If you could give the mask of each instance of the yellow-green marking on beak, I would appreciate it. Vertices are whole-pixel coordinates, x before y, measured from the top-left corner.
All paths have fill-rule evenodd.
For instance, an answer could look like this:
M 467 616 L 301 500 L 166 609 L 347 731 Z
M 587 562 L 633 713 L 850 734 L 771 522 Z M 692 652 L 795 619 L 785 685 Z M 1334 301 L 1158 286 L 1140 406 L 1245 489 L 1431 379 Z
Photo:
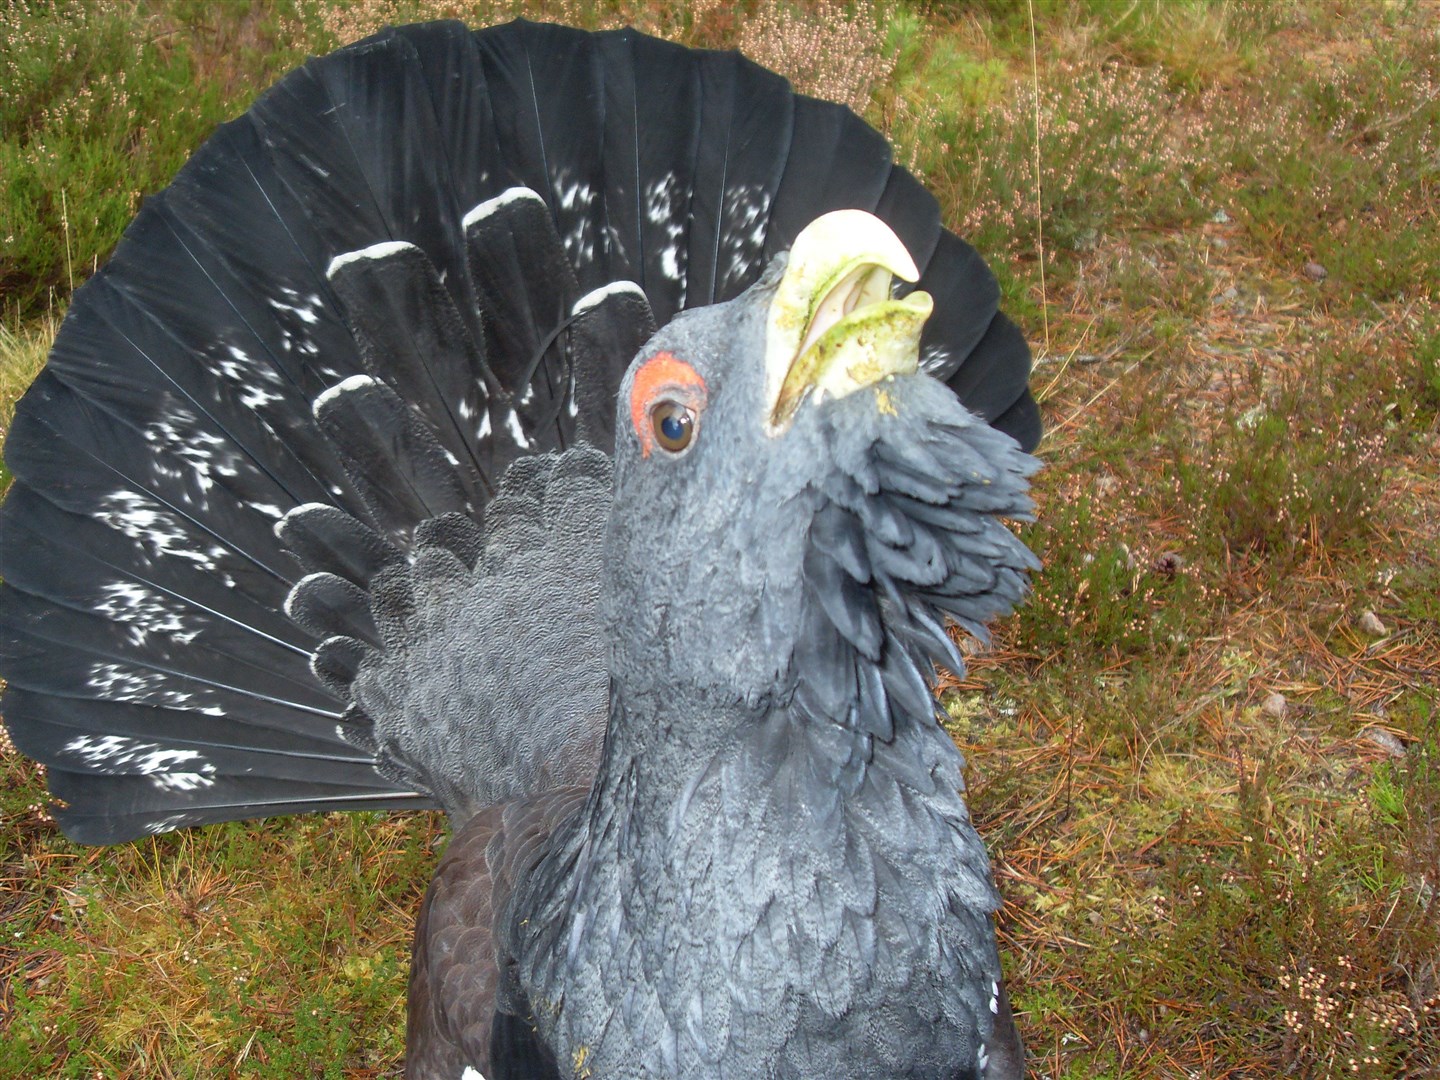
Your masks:
M 796 238 L 769 312 L 766 342 L 767 431 L 774 436 L 788 429 L 802 401 L 812 396 L 817 403 L 828 397 L 839 398 L 895 374 L 912 373 L 918 369 L 920 333 L 934 306 L 930 295 L 920 290 L 895 300 L 889 293 L 893 279 L 917 281 L 919 274 L 911 256 L 894 232 L 878 218 L 860 210 L 838 210 L 819 217 Z

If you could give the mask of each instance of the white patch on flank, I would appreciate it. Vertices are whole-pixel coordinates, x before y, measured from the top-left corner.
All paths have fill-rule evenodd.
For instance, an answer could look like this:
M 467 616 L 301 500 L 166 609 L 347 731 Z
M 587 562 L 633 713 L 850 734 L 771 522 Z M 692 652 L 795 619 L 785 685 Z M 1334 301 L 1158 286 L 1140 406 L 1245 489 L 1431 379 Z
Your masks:
M 470 1066 L 466 1066 L 460 1077 L 460 1080 L 486 1080 L 486 1078 L 477 1070 Z
M 343 267 L 353 262 L 385 258 L 408 249 L 418 250 L 415 245 L 405 241 L 397 241 L 392 240 L 378 243 L 333 257 L 326 270 L 327 279 L 332 278 Z
M 376 384 L 376 379 L 367 375 L 360 374 L 350 376 L 339 383 L 328 388 L 315 398 L 312 409 L 317 418 L 322 407 L 343 393 L 354 391 Z
M 527 187 L 515 186 L 490 199 L 479 204 L 466 213 L 462 220 L 462 227 L 466 228 L 492 215 L 512 203 L 525 199 L 532 199 L 544 205 L 544 201 L 539 194 Z
M 642 288 L 634 281 L 620 280 L 605 285 L 591 291 L 576 301 L 571 310 L 572 318 L 602 303 L 612 295 L 634 294 L 644 298 L 645 294 Z

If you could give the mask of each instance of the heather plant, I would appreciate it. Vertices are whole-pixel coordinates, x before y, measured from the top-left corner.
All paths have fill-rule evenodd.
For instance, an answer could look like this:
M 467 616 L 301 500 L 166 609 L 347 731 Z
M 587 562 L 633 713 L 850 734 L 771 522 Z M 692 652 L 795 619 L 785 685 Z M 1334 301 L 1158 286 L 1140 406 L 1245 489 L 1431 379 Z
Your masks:
M 1103 232 L 1141 219 L 1161 227 L 1196 221 L 1202 210 L 1188 183 L 1188 175 L 1208 166 L 1192 147 L 1173 138 L 1170 128 L 1176 109 L 1162 74 L 1109 65 L 1098 70 L 1078 67 L 1054 70 L 1040 86 L 1012 83 L 1010 96 L 988 107 L 946 115 L 929 154 L 922 153 L 921 166 L 962 210 L 960 228 L 985 250 L 1014 255 L 1033 250 L 1040 220 L 1049 245 L 1072 251 L 1092 250 Z
M 273 43 L 262 52 L 246 53 L 228 35 L 208 33 L 206 11 L 114 0 L 41 0 L 35 3 L 8 3 L 0 15 L 0 199 L 0 289 L 6 313 L 27 315 L 68 295 L 109 252 L 145 195 L 160 189 L 214 125 L 244 107 L 264 72 L 283 70 L 301 55 Z M 251 29 L 260 41 L 266 17 L 261 11 Z M 249 72 L 236 83 L 236 69 Z
M 864 114 L 877 87 L 886 82 L 894 71 L 895 55 L 885 47 L 887 39 L 882 19 L 873 5 L 863 0 L 848 6 L 825 0 L 805 7 L 776 4 L 761 5 L 743 24 L 738 37 L 738 48 L 751 59 L 786 76 L 798 92 L 847 105 L 858 114 Z
M 1194 513 L 1194 531 L 1227 554 L 1267 559 L 1279 565 L 1368 537 L 1385 492 L 1384 475 L 1388 438 L 1374 404 L 1358 400 L 1336 402 L 1317 391 L 1312 381 L 1326 371 L 1312 369 L 1273 398 L 1230 413 L 1202 447 L 1177 447 L 1174 463 L 1174 485 L 1179 504 Z
M 1214 100 L 1216 148 L 1239 181 L 1235 196 L 1248 217 L 1255 239 L 1295 265 L 1311 258 L 1345 281 L 1357 297 L 1393 298 L 1440 286 L 1440 268 L 1423 231 L 1413 226 L 1431 212 L 1440 148 L 1440 38 L 1432 25 L 1422 32 L 1365 44 L 1356 65 L 1312 73 L 1296 84 L 1282 83 L 1261 88 L 1258 108 L 1225 97 Z
M 1111 477 L 1104 497 L 1088 491 L 1066 493 L 1044 505 L 1040 520 L 1021 535 L 1046 565 L 1027 606 L 1020 611 L 1020 637 L 1040 656 L 1123 656 L 1181 642 L 1181 613 L 1189 596 L 1189 580 L 1181 559 L 1162 536 L 1125 535 L 1126 503 L 1133 508 L 1136 498 Z

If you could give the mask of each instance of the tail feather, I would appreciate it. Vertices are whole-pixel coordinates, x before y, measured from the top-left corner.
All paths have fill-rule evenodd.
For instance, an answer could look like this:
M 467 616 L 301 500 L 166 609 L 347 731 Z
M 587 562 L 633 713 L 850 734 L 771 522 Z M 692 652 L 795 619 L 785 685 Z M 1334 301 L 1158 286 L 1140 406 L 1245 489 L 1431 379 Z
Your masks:
M 297 625 L 319 638 L 341 635 L 357 639 L 379 648 L 380 637 L 370 610 L 368 592 L 343 578 L 322 571 L 305 576 L 295 585 L 286 601 L 286 612 Z
M 940 208 L 937 200 L 913 175 L 903 169 L 893 167 L 873 212 L 887 222 L 906 246 L 918 267 L 928 267 L 933 257 L 942 232 Z
M 465 270 L 460 221 L 466 209 L 455 200 L 429 88 L 421 74 L 419 56 L 412 42 L 400 35 L 388 34 L 371 38 L 307 68 L 331 105 L 329 119 L 348 152 L 344 159 L 355 166 L 356 191 L 378 214 L 380 229 L 371 234 L 373 241 L 405 241 L 422 250 L 449 288 L 458 310 L 475 313 L 476 307 Z M 343 236 L 353 239 L 367 234 L 355 231 L 354 220 L 336 222 Z M 325 169 L 329 159 L 319 158 Z
M 326 272 L 354 330 L 366 371 L 412 398 L 410 403 L 431 421 L 437 438 L 457 465 L 450 470 L 472 504 L 480 504 L 474 478 L 486 476 L 487 457 L 481 446 L 480 419 L 489 409 L 483 358 L 435 268 L 421 249 L 407 243 L 393 241 L 336 257 Z
M 271 155 L 280 151 L 267 144 L 250 114 L 218 128 L 161 196 L 147 201 L 140 215 L 163 211 L 173 237 L 132 246 L 128 230 L 111 264 L 116 270 L 102 277 L 128 283 L 137 303 L 196 355 L 215 358 L 207 365 L 260 413 L 297 455 L 327 480 L 336 465 L 307 423 L 304 404 L 333 383 L 363 370 L 355 342 L 324 274 L 332 257 L 359 245 L 355 240 L 339 248 L 326 246 L 316 234 L 306 208 L 298 204 L 272 164 Z
M 346 380 L 318 397 L 313 408 L 317 425 L 333 441 L 357 490 L 384 532 L 394 540 L 407 541 L 416 522 L 448 512 L 468 512 L 472 505 L 468 485 L 460 477 L 464 465 L 441 445 L 433 426 L 387 385 L 362 374 Z
M 480 36 L 481 61 L 495 122 L 498 156 L 507 164 L 512 184 L 547 193 L 554 227 L 584 292 L 609 281 L 603 257 L 604 233 L 600 106 L 603 99 L 602 74 L 596 61 L 592 35 L 571 28 L 523 22 L 512 23 L 512 33 Z
M 701 79 L 698 66 L 685 48 L 628 30 L 598 36 L 598 48 L 606 69 L 603 154 L 612 279 L 636 281 L 648 297 L 657 325 L 665 325 L 687 303 L 689 193 L 693 189 L 700 138 Z
M 360 789 L 352 784 L 323 784 L 304 779 L 280 781 L 271 777 L 215 777 L 210 784 L 190 784 L 190 773 L 171 771 L 154 776 L 108 775 L 55 769 L 46 774 L 52 795 L 60 802 L 85 809 L 56 808 L 55 815 L 68 836 L 80 843 L 110 844 L 185 827 L 249 818 L 342 810 L 406 810 L 434 808 L 435 802 L 426 795 L 396 791 L 392 781 L 377 789 Z M 166 777 L 159 785 L 151 781 Z
M 224 581 L 181 560 L 157 565 L 141 546 L 120 536 L 96 519 L 62 510 L 27 486 L 18 485 L 0 509 L 0 574 L 11 586 L 63 608 L 84 612 L 99 612 L 126 626 L 137 645 L 143 644 L 148 634 L 156 630 L 207 643 L 243 632 L 304 656 L 309 642 L 280 611 L 254 595 L 229 588 Z
M 634 356 L 657 328 L 648 300 L 639 287 L 625 283 L 606 287 L 582 298 L 573 309 L 569 339 L 572 361 L 570 379 L 569 406 L 577 418 L 577 434 L 580 439 L 608 452 L 614 448 L 615 412 L 613 406 L 629 361 L 622 358 Z
M 997 311 L 979 341 L 951 375 L 936 374 L 965 402 L 970 411 L 989 423 L 1028 395 L 1029 346 L 1020 330 L 1008 317 Z
M 885 138 L 849 111 L 815 99 L 796 97 L 793 133 L 784 177 L 775 196 L 765 250 L 766 260 L 789 246 L 789 240 L 817 216 L 833 210 L 851 208 L 874 212 L 892 171 L 891 150 Z
M 0 523 L 0 666 L 9 682 L 5 718 L 17 745 L 48 763 L 68 833 L 102 843 L 182 825 L 299 810 L 434 805 L 467 815 L 488 798 L 583 780 L 605 707 L 604 654 L 593 619 L 608 473 L 602 451 L 614 446 L 615 396 L 631 356 L 678 310 L 736 296 L 817 212 L 844 205 L 877 210 L 909 245 L 938 304 L 924 339 L 925 361 L 969 406 L 1031 447 L 1040 434 L 1023 339 L 996 310 L 999 289 L 972 249 L 943 230 L 936 201 L 891 160 L 883 139 L 844 108 L 795 96 L 784 81 L 738 55 L 692 51 L 627 30 L 595 35 L 520 22 L 474 33 L 453 22 L 392 29 L 292 73 L 199 149 L 168 190 L 147 202 L 106 268 L 77 294 L 46 370 L 19 406 L 5 451 L 17 480 Z M 907 692 L 898 674 L 883 692 Z
M 763 271 L 766 234 L 773 200 L 786 166 L 793 128 L 795 98 L 784 78 L 745 60 L 737 53 L 700 54 L 699 67 L 703 97 L 699 121 L 699 141 L 689 209 L 689 245 L 686 307 L 703 306 L 738 296 Z
M 578 292 L 574 269 L 565 256 L 548 207 L 535 190 L 514 187 L 474 209 L 465 219 L 471 267 L 485 312 L 493 313 L 487 323 L 487 351 L 493 372 L 509 396 L 492 423 L 520 449 L 563 447 L 567 440 L 553 423 L 564 389 L 562 344 L 556 337 Z
M 112 701 L 63 698 L 12 687 L 7 690 L 7 714 L 24 715 L 27 723 L 16 726 L 17 749 L 75 772 L 102 764 L 111 775 L 140 775 L 154 773 L 167 763 L 162 750 L 199 751 L 213 762 L 227 762 L 225 770 L 236 775 L 266 775 L 277 769 L 289 769 L 284 778 L 302 780 L 323 762 L 369 767 L 345 775 L 367 787 L 380 783 L 371 760 L 345 743 L 331 725 L 309 732 L 287 727 L 271 729 L 268 744 L 261 746 L 234 740 L 243 730 L 228 718 L 190 710 Z M 154 743 L 157 747 L 138 756 L 133 751 L 138 743 Z M 101 752 L 113 737 L 115 753 Z
M 945 305 L 938 304 L 922 335 L 922 364 L 929 373 L 944 381 L 975 352 L 975 347 L 993 323 L 999 309 L 999 288 L 993 276 L 984 269 L 984 261 L 975 250 L 951 234 L 941 231 L 934 254 L 923 272 L 917 287 L 947 299 Z
M 252 647 L 255 662 L 156 632 L 148 635 L 142 656 L 124 626 L 104 617 L 56 609 L 43 601 L 12 590 L 6 594 L 0 625 L 5 641 L 0 656 L 6 666 L 9 686 L 64 697 L 123 702 L 243 717 L 243 725 L 315 733 L 332 728 L 342 715 L 339 704 L 312 678 L 306 663 L 297 664 L 281 650 Z M 16 723 L 7 706 L 7 724 Z
M 266 422 L 302 400 L 274 377 L 274 369 L 222 335 L 202 345 L 171 331 L 166 305 L 144 306 L 141 290 L 113 283 L 112 277 L 91 291 L 87 307 L 72 323 L 74 329 L 52 351 L 51 374 L 92 411 L 108 414 L 140 436 L 113 445 L 123 455 L 142 453 L 140 461 L 121 456 L 116 465 L 142 472 L 152 470 L 157 457 L 165 457 L 185 480 L 193 502 L 216 483 L 223 483 L 242 498 L 261 505 L 327 497 L 327 488 L 341 475 L 333 456 L 314 446 L 310 462 L 300 457 L 308 442 Z M 156 262 L 165 262 L 166 252 L 156 244 Z
M 1022 447 L 1035 447 L 1039 442 L 1043 432 L 1043 421 L 1038 404 L 1027 389 L 1013 404 L 997 417 L 990 421 L 994 427 L 1012 438 Z
M 62 509 L 93 518 L 134 543 L 131 548 L 156 566 L 188 563 L 231 586 L 254 590 L 263 603 L 282 594 L 294 564 L 274 544 L 270 526 L 278 508 L 262 499 L 244 498 L 250 489 L 242 483 L 243 462 L 227 458 L 217 467 L 211 455 L 198 460 L 186 456 L 187 444 L 167 431 L 164 445 L 154 446 L 145 432 L 63 385 L 47 370 L 33 385 L 17 410 L 6 445 L 11 471 L 17 479 Z M 243 479 L 259 482 L 253 473 Z

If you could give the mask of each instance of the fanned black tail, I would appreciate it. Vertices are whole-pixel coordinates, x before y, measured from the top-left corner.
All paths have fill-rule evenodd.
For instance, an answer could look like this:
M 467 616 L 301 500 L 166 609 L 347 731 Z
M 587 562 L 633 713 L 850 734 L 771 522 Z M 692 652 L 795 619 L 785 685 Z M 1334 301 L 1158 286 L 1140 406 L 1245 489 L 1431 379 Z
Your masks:
M 390 760 L 367 715 L 345 696 L 364 649 L 383 647 L 372 583 L 427 550 L 443 551 L 424 565 L 474 564 L 507 513 L 545 521 L 543 484 L 518 501 L 531 509 L 489 509 L 513 462 L 586 442 L 608 451 L 614 436 L 614 390 L 639 345 L 679 310 L 737 296 L 815 215 L 840 206 L 871 210 L 890 222 L 915 255 L 937 308 L 923 341 L 922 362 L 976 413 L 1030 448 L 1040 436 L 1024 338 L 997 310 L 998 288 L 974 250 L 941 228 L 937 202 L 891 158 L 885 140 L 842 107 L 793 95 L 785 81 L 732 53 L 695 52 L 627 30 L 597 34 L 520 22 L 473 33 L 456 22 L 393 29 L 295 71 L 204 144 L 167 190 L 146 203 L 107 267 L 77 293 L 46 369 L 20 404 L 5 453 L 17 481 L 0 515 L 0 648 L 6 724 L 17 747 L 47 764 L 61 824 L 78 841 L 107 843 L 190 824 L 298 811 L 435 805 L 437 762 Z

